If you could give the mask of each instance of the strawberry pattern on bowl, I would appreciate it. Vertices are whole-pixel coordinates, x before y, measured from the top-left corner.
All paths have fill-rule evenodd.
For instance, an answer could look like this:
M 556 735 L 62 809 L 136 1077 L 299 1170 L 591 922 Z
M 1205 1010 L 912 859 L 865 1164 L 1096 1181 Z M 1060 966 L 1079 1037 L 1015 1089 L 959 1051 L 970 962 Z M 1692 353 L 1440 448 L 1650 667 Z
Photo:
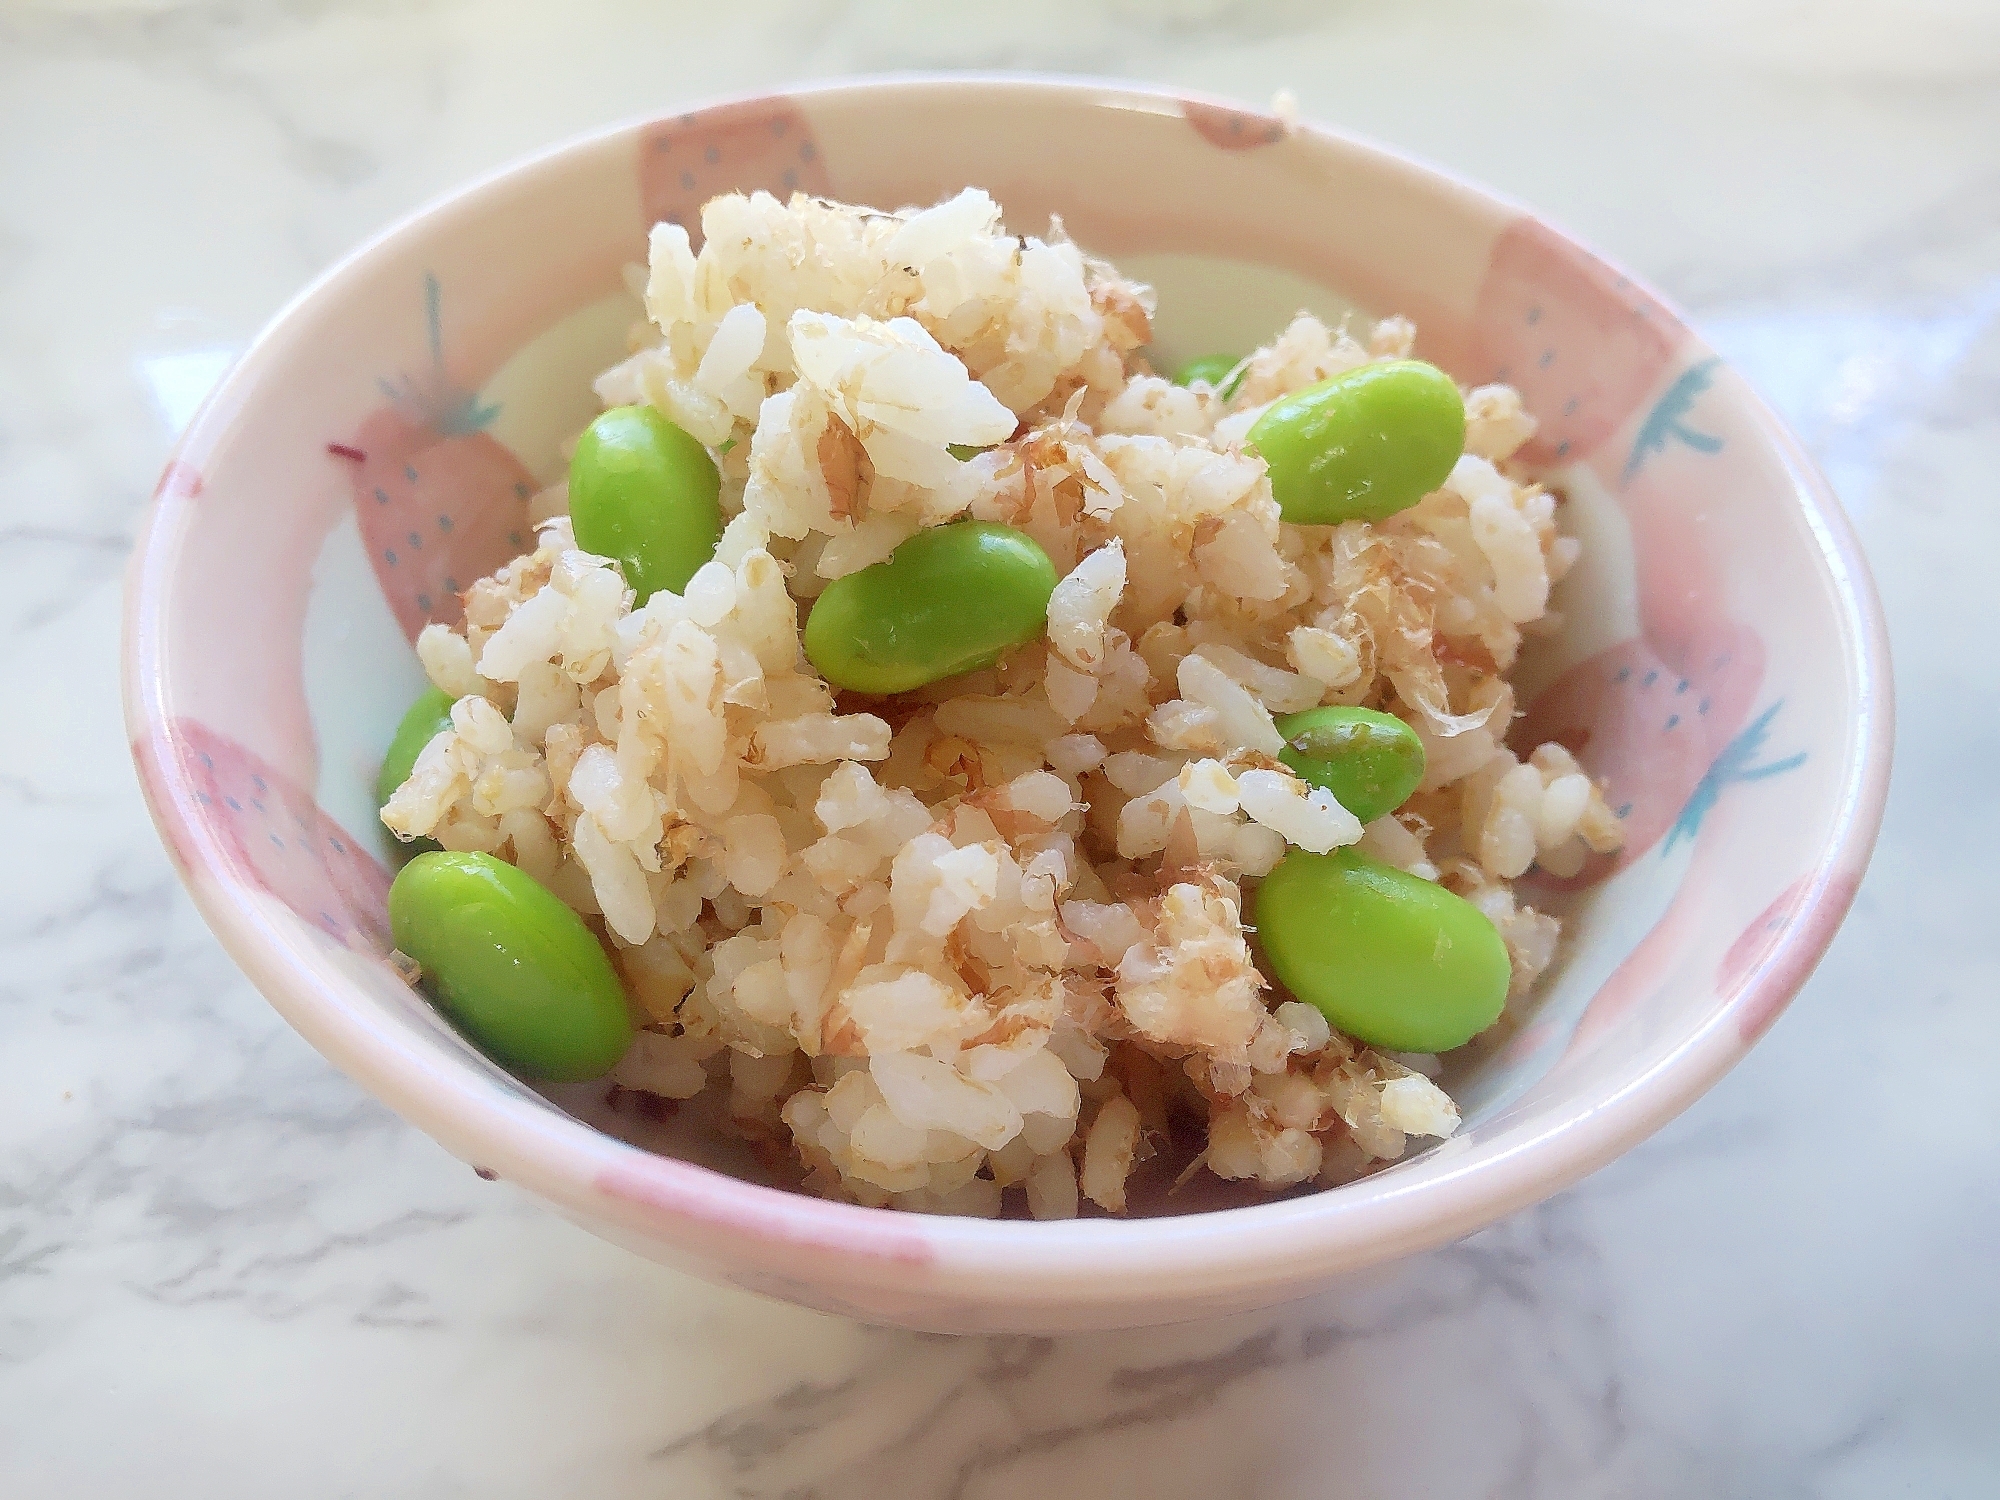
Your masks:
M 795 191 L 823 195 L 832 191 L 826 161 L 805 114 L 788 98 L 745 101 L 679 115 L 648 128 L 640 138 L 640 191 L 647 221 L 683 224 L 697 249 L 701 241 L 699 211 L 703 203 L 720 192 L 764 190 L 784 199 Z
M 1508 224 L 1495 241 L 1474 310 L 1469 374 L 1477 379 L 1512 383 L 1540 425 L 1520 457 L 1533 465 L 1583 461 L 1626 422 L 1665 371 L 1686 335 L 1681 323 L 1656 299 L 1531 215 Z
M 443 349 L 440 283 L 429 273 L 423 282 L 430 365 L 423 375 L 380 382 L 389 404 L 363 419 L 350 441 L 329 447 L 355 464 L 351 484 L 355 516 L 377 577 L 403 631 L 412 642 L 427 622 L 454 624 L 463 614 L 460 589 L 522 551 L 528 533 L 528 503 L 536 485 L 518 458 L 487 431 L 499 410 L 450 380 Z
M 221 842 L 237 878 L 276 897 L 294 913 L 345 946 L 380 956 L 391 948 L 385 910 L 390 874 L 363 844 L 324 811 L 306 788 L 243 746 L 189 719 L 173 725 L 178 771 L 189 784 L 209 830 Z

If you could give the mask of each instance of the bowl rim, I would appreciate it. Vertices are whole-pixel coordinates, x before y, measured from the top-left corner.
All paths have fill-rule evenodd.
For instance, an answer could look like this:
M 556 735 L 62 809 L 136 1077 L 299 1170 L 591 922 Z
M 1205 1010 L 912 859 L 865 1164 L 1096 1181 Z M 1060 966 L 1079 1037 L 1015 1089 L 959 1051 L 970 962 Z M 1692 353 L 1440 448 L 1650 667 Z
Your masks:
M 1411 1182 L 1392 1171 L 1342 1188 L 1268 1203 L 1158 1219 L 1081 1219 L 1050 1224 L 942 1218 L 836 1203 L 746 1181 L 688 1162 L 657 1156 L 539 1104 L 507 1097 L 465 1064 L 428 1055 L 342 1000 L 334 965 L 298 962 L 295 945 L 257 894 L 218 874 L 223 854 L 174 774 L 165 703 L 173 674 L 160 624 L 181 517 L 190 499 L 173 483 L 193 457 L 228 433 L 243 393 L 259 380 L 304 310 L 343 288 L 384 251 L 503 185 L 516 186 L 665 119 L 729 104 L 858 97 L 868 107 L 896 109 L 899 95 L 971 86 L 1012 94 L 1026 107 L 1050 95 L 1071 103 L 1163 113 L 1189 103 L 1263 115 L 1238 100 L 1128 82 L 1003 72 L 864 77 L 711 98 L 580 132 L 429 199 L 339 258 L 272 316 L 207 398 L 173 446 L 142 519 L 125 584 L 121 656 L 126 727 L 154 824 L 201 913 L 236 962 L 293 1027 L 346 1073 L 456 1153 L 593 1220 L 621 1221 L 649 1239 L 753 1247 L 767 1266 L 787 1266 L 800 1249 L 829 1253 L 837 1263 L 793 1268 L 805 1280 L 947 1290 L 982 1302 L 1119 1303 L 1131 1306 L 1182 1288 L 1199 1275 L 1207 1285 L 1270 1289 L 1444 1244 L 1565 1188 L 1661 1128 L 1739 1061 L 1805 982 L 1832 940 L 1881 826 L 1893 745 L 1893 687 L 1887 632 L 1877 592 L 1850 519 L 1796 437 L 1746 381 L 1739 395 L 1758 432 L 1782 460 L 1838 602 L 1845 665 L 1859 707 L 1842 746 L 1845 774 L 1832 796 L 1835 814 L 1817 865 L 1805 883 L 1787 928 L 1706 1021 L 1609 1094 L 1580 1098 L 1467 1153 L 1466 1159 Z M 1512 216 L 1533 212 L 1455 173 L 1345 130 L 1307 121 L 1291 124 L 1325 151 L 1360 156 L 1420 189 L 1467 198 Z M 1648 282 L 1560 227 L 1554 232 L 1687 319 Z

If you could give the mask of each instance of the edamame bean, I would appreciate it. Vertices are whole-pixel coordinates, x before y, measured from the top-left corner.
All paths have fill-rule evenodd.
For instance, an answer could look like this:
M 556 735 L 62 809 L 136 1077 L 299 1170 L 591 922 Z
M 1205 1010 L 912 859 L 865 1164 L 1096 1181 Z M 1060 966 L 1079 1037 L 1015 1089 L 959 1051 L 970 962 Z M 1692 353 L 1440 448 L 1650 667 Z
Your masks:
M 395 731 L 378 774 L 375 789 L 378 811 L 385 807 L 395 792 L 408 778 L 420 753 L 438 733 L 451 726 L 451 711 L 455 698 L 434 686 L 426 689 L 406 712 Z M 440 848 L 432 838 L 418 838 L 406 842 L 393 840 L 402 856 Z
M 413 858 L 396 877 L 387 899 L 391 930 L 397 948 L 418 962 L 436 1002 L 479 1046 L 503 1066 L 533 1081 L 566 1082 L 599 1077 L 617 1063 L 630 1043 L 632 1028 L 621 984 L 598 940 L 567 905 L 520 870 L 486 853 L 440 851 Z
M 694 573 L 712 558 L 722 528 L 718 470 L 702 444 L 649 405 L 608 409 L 592 422 L 578 441 L 569 472 L 569 508 L 578 547 L 588 552 L 617 560 L 641 607 L 659 589 L 680 593 Z
M 1327 790 L 1361 822 L 1368 823 L 1402 805 L 1422 780 L 1427 760 L 1422 742 L 1410 725 L 1392 715 L 1364 708 L 1338 706 L 1317 708 L 1279 718 L 1275 726 L 1287 742 L 1278 758 L 1304 781 Z
M 1208 384 L 1226 399 L 1232 396 L 1243 378 L 1240 374 L 1226 385 L 1222 384 L 1241 361 L 1239 355 L 1215 354 L 1197 358 L 1186 363 L 1171 379 L 1174 384 L 1186 387 L 1198 380 Z
M 1274 496 L 1285 520 L 1298 524 L 1333 524 L 1352 519 L 1380 520 L 1407 508 L 1441 485 L 1464 450 L 1465 418 L 1462 398 L 1450 378 L 1435 367 L 1417 360 L 1366 363 L 1279 400 L 1263 413 L 1249 431 L 1248 442 L 1266 461 Z
M 817 599 L 804 629 L 804 648 L 815 669 L 836 686 L 874 695 L 900 692 L 989 665 L 1042 633 L 1057 574 L 1046 553 L 1024 532 L 995 522 L 961 521 L 920 531 L 900 544 L 886 560 L 831 582 Z
M 1318 1008 L 1333 1027 L 1370 1045 L 1394 1051 L 1437 1052 L 1460 1046 L 1497 1020 L 1506 998 L 1512 969 L 1506 947 L 1496 928 L 1475 906 L 1440 886 L 1344 848 L 1322 856 L 1294 849 L 1263 879 L 1254 896 L 1254 917 L 1261 945 L 1276 975 L 1297 998 Z

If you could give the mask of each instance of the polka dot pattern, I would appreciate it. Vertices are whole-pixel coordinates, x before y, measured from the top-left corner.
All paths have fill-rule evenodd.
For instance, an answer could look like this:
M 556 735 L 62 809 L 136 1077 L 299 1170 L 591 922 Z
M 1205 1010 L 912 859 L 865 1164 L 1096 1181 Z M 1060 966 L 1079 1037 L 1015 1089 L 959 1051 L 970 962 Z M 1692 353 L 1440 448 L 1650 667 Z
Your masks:
M 639 169 L 642 202 L 648 222 L 682 223 L 697 247 L 700 243 L 699 209 L 710 198 L 723 192 L 764 190 L 784 199 L 795 191 L 830 195 L 832 188 L 825 162 L 803 113 L 792 102 L 779 98 L 725 106 L 661 120 L 642 134 Z
M 1651 638 L 1628 641 L 1580 662 L 1538 695 L 1509 739 L 1521 753 L 1552 739 L 1571 751 L 1589 774 L 1605 783 L 1607 804 L 1624 819 L 1626 844 L 1614 859 L 1594 860 L 1582 880 L 1587 883 L 1634 862 L 1654 848 L 1681 815 L 1701 781 L 1748 716 L 1763 680 L 1765 655 L 1761 639 L 1746 624 L 1711 619 L 1675 639 Z M 1699 712 L 1685 713 L 1689 695 L 1698 693 Z
M 1687 335 L 1683 325 L 1655 299 L 1529 216 L 1513 222 L 1496 240 L 1476 303 L 1467 369 L 1455 372 L 1477 383 L 1500 380 L 1515 386 L 1542 424 L 1522 455 L 1530 464 L 1564 463 L 1587 458 L 1633 416 L 1666 372 Z
M 347 946 L 380 954 L 390 948 L 385 902 L 391 876 L 381 862 L 363 850 L 314 800 L 311 794 L 247 748 L 196 721 L 184 718 L 171 722 L 168 735 L 180 782 L 192 788 L 197 819 L 224 851 L 224 860 L 234 878 L 279 900 L 308 924 Z
M 351 465 L 355 515 L 381 588 L 405 634 L 412 639 L 429 622 L 455 623 L 462 615 L 458 579 L 483 577 L 519 552 L 527 532 L 527 504 L 533 484 L 519 460 L 487 432 L 477 431 L 445 435 L 391 408 L 366 421 L 354 444 L 368 455 L 362 463 Z

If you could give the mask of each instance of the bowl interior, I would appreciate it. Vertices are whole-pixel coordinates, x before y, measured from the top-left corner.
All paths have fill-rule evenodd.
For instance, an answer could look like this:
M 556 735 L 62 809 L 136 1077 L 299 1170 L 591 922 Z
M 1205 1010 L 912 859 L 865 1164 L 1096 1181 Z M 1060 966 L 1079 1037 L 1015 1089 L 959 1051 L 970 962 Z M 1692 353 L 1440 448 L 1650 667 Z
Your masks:
M 427 614 L 521 546 L 527 495 L 562 472 L 560 445 L 596 411 L 589 379 L 622 353 L 636 308 L 620 270 L 643 256 L 646 227 L 730 188 L 799 189 L 884 205 L 927 202 L 970 183 L 992 190 L 1017 232 L 1042 233 L 1054 214 L 1082 244 L 1158 284 L 1160 362 L 1265 341 L 1294 310 L 1404 312 L 1419 324 L 1418 351 L 1468 382 L 1511 380 L 1543 423 L 1529 454 L 1567 498 L 1562 526 L 1585 541 L 1584 563 L 1559 589 L 1562 626 L 1536 643 L 1518 675 L 1525 744 L 1557 737 L 1608 783 L 1630 831 L 1626 852 L 1574 882 L 1540 881 L 1532 898 L 1567 916 L 1563 955 L 1531 1005 L 1451 1061 L 1468 1128 L 1376 1181 L 1439 1182 L 1589 1116 L 1679 1062 L 1685 1072 L 1638 1113 L 1657 1125 L 1754 1040 L 1803 977 L 1851 895 L 1872 829 L 1885 736 L 1869 673 L 1865 592 L 1836 513 L 1820 509 L 1796 454 L 1757 401 L 1659 299 L 1524 212 L 1379 151 L 1214 104 L 1082 85 L 982 84 L 852 87 L 677 115 L 569 147 L 482 184 L 389 233 L 300 298 L 223 384 L 165 474 L 131 589 L 129 674 L 135 750 L 161 827 L 195 893 L 253 977 L 305 1034 L 470 1160 L 501 1149 L 465 1116 L 468 1100 L 533 1112 L 558 1132 L 575 1116 L 623 1138 L 754 1178 L 755 1164 L 688 1112 L 662 1123 L 609 1109 L 599 1087 L 539 1096 L 489 1064 L 404 986 L 384 961 L 388 842 L 373 817 L 372 778 L 394 723 L 422 682 L 409 642 Z

